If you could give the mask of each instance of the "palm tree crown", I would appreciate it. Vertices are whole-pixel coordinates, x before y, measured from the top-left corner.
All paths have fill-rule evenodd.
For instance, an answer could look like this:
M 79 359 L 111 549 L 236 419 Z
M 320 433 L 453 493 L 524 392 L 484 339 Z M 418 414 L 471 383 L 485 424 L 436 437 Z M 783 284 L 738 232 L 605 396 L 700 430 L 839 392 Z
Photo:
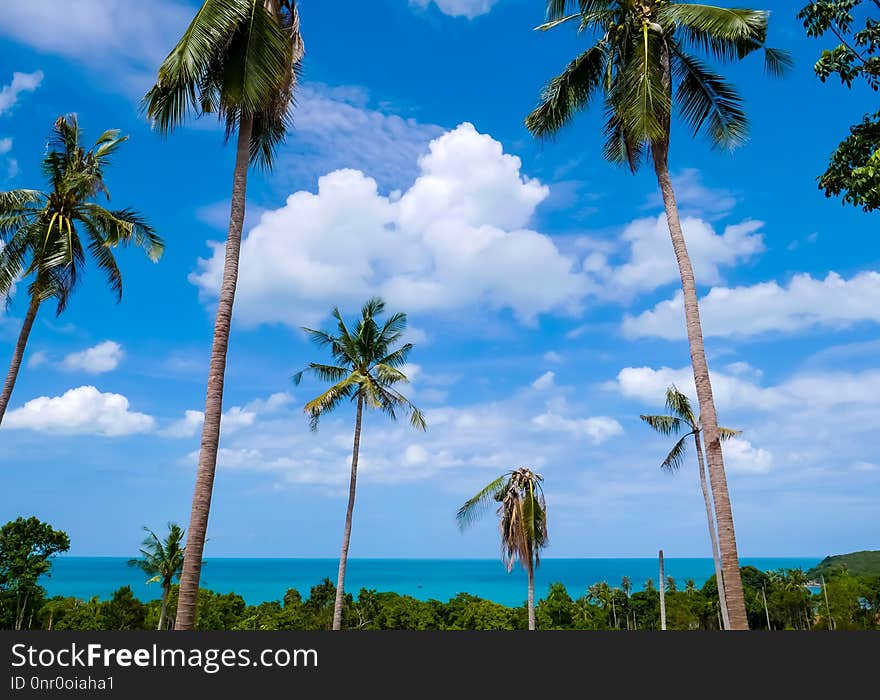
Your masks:
M 407 317 L 404 312 L 393 313 L 382 325 L 375 319 L 384 312 L 385 302 L 378 298 L 372 298 L 362 307 L 361 315 L 353 331 L 348 328 L 338 308 L 333 309 L 332 316 L 336 320 L 338 333 L 334 335 L 321 330 L 304 328 L 310 339 L 320 347 L 329 349 L 335 364 L 310 363 L 307 368 L 294 375 L 294 383 L 299 385 L 305 373 L 311 373 L 321 380 L 333 383 L 326 391 L 306 404 L 304 409 L 310 417 L 311 428 L 316 431 L 321 416 L 333 410 L 345 399 L 361 398 L 368 409 L 379 409 L 395 420 L 400 409 L 409 413 L 410 423 L 418 429 L 426 430 L 424 414 L 396 389 L 396 385 L 410 381 L 402 370 L 413 344 L 407 343 L 396 349 L 392 348 L 401 338 L 406 327 Z
M 465 528 L 481 516 L 487 506 L 493 501 L 498 503 L 497 513 L 500 523 L 502 558 L 507 570 L 511 571 L 515 562 L 519 561 L 524 568 L 540 564 L 540 551 L 549 544 L 546 505 L 542 487 L 543 477 L 527 468 L 520 468 L 506 473 L 494 480 L 461 506 L 456 517 L 461 528 Z
M 687 438 L 697 434 L 701 431 L 699 418 L 694 415 L 689 398 L 673 385 L 667 389 L 666 398 L 666 405 L 669 415 L 641 415 L 640 418 L 662 435 L 668 436 L 679 435 L 683 429 L 687 431 L 675 444 L 661 464 L 661 469 L 670 472 L 675 472 L 680 468 L 687 450 Z M 719 438 L 723 441 L 741 434 L 741 431 L 718 426 Z
M 739 60 L 762 48 L 768 72 L 780 76 L 792 62 L 785 52 L 765 47 L 768 12 L 653 0 L 636 3 L 625 0 L 547 0 L 548 22 L 537 28 L 543 31 L 570 21 L 578 21 L 580 32 L 591 32 L 596 38 L 595 43 L 569 63 L 565 70 L 546 85 L 537 108 L 526 118 L 526 126 L 535 136 L 549 137 L 568 124 L 576 113 L 586 108 L 596 93 L 603 95 L 606 118 L 604 154 L 609 160 L 637 169 L 650 146 L 668 139 L 673 104 L 695 134 L 705 132 L 713 145 L 727 147 L 739 145 L 747 135 L 747 121 L 740 96 L 733 86 L 709 67 L 700 54 L 721 63 Z
M 87 253 L 106 275 L 109 286 L 119 300 L 122 294 L 122 276 L 112 251 L 116 245 L 133 243 L 144 248 L 152 261 L 158 260 L 163 250 L 163 242 L 141 215 L 131 209 L 109 210 L 94 201 L 101 194 L 109 199 L 109 192 L 104 179 L 104 171 L 110 162 L 110 158 L 127 138 L 114 129 L 104 132 L 89 151 L 80 144 L 82 134 L 76 115 L 58 117 L 41 166 L 50 187 L 48 192 L 21 189 L 0 193 L 0 239 L 5 244 L 0 251 L 0 297 L 10 294 L 13 286 L 20 277 L 31 278 L 29 293 L 38 304 L 52 297 L 56 298 L 58 314 L 63 311 L 78 281 Z
M 190 112 L 198 116 L 215 112 L 225 124 L 227 139 L 244 119 L 253 120 L 250 141 L 251 162 L 267 169 L 271 167 L 277 145 L 282 142 L 290 123 L 289 111 L 300 63 L 304 54 L 304 46 L 299 30 L 299 16 L 295 0 L 205 0 L 183 36 L 160 67 L 156 83 L 144 97 L 144 109 L 156 128 L 163 134 L 171 132 L 184 121 Z
M 139 568 L 150 577 L 146 583 L 159 583 L 170 585 L 175 577 L 179 576 L 183 565 L 185 548 L 183 544 L 184 531 L 177 523 L 168 523 L 169 531 L 163 542 L 156 533 L 144 526 L 144 530 L 149 534 L 143 541 L 140 551 L 142 558 L 129 560 L 129 565 Z

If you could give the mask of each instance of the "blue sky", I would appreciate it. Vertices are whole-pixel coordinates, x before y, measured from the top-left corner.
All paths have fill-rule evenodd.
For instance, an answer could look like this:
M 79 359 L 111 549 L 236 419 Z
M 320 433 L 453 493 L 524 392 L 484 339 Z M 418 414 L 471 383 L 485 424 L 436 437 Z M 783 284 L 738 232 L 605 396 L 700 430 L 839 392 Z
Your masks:
M 304 324 L 326 325 L 334 303 L 351 316 L 372 293 L 409 314 L 413 343 L 410 396 L 429 416 L 426 435 L 372 414 L 366 419 L 352 557 L 494 557 L 498 551 L 492 518 L 463 536 L 455 527 L 455 510 L 476 489 L 505 469 L 528 464 L 544 474 L 551 517 L 549 556 L 651 556 L 662 546 L 668 557 L 710 554 L 694 463 L 672 477 L 657 468 L 669 441 L 653 436 L 637 416 L 660 409 L 670 381 L 693 393 L 674 261 L 651 171 L 633 176 L 601 160 L 600 113 L 584 114 L 553 143 L 534 143 L 522 124 L 543 85 L 587 40 L 565 29 L 536 34 L 544 4 L 534 0 L 384 0 L 344 4 L 300 2 L 307 57 L 292 130 L 272 176 L 253 174 L 225 397 L 226 412 L 206 556 L 336 557 L 341 537 L 353 417 L 347 406 L 311 433 L 301 407 L 320 387 L 291 385 L 291 374 L 322 355 L 297 330 Z M 10 0 L 0 21 L 0 188 L 40 187 L 39 160 L 55 116 L 76 111 L 89 139 L 114 126 L 130 136 L 107 176 L 114 202 L 144 212 L 167 241 L 166 256 L 155 266 L 136 250 L 124 251 L 125 297 L 119 306 L 91 270 L 63 317 L 41 311 L 0 437 L 4 453 L 0 520 L 34 514 L 71 533 L 74 555 L 131 555 L 143 526 L 188 521 L 211 335 L 231 179 L 232 154 L 215 122 L 196 122 L 162 141 L 138 113 L 139 98 L 198 3 L 189 0 L 125 3 L 118 0 L 78 0 L 61 13 L 43 3 Z M 800 3 L 773 3 L 770 43 L 793 52 L 797 67 L 784 81 L 767 78 L 757 58 L 726 69 L 748 102 L 752 139 L 732 156 L 676 130 L 671 161 L 698 280 L 720 420 L 745 432 L 725 450 L 740 549 L 745 556 L 816 555 L 877 547 L 880 465 L 875 438 L 880 395 L 880 274 L 875 218 L 823 198 L 814 179 L 848 126 L 877 105 L 867 89 L 822 85 L 810 69 L 823 44 L 806 38 L 795 16 Z M 25 309 L 21 294 L 0 317 L 0 357 L 7 362 Z

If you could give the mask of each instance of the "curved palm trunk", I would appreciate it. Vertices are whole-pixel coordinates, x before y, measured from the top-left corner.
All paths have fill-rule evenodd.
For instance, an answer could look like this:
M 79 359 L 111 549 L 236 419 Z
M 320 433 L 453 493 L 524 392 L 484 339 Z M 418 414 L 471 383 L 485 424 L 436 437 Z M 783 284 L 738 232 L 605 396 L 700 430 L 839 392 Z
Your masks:
M 528 630 L 536 630 L 536 625 L 534 599 L 534 567 L 532 558 L 530 557 L 527 568 L 528 580 L 528 601 L 527 605 L 528 609 Z
M 40 302 L 32 296 L 16 345 L 0 398 L 0 424 L 5 415 L 19 371 L 28 339 L 39 308 Z
M 161 606 L 159 624 L 158 622 L 157 630 L 165 630 L 166 626 L 167 612 L 167 603 L 170 591 L 170 583 L 165 583 L 163 586 L 163 590 L 161 600 Z
M 664 559 L 663 550 L 659 550 L 659 590 L 660 606 L 661 626 L 661 630 L 666 630 L 666 618 L 665 595 L 665 586 Z
M 712 505 L 707 483 L 705 466 L 699 433 L 695 431 L 694 436 L 699 468 L 700 484 L 705 504 L 717 584 L 722 622 L 722 629 L 730 630 L 730 623 L 727 605 L 723 574 L 722 570 Z
M 344 582 L 348 556 L 356 491 L 356 487 L 363 407 L 363 396 L 359 394 L 358 399 L 353 448 L 349 494 L 344 533 L 338 572 L 332 629 L 341 631 L 344 593 Z
M 219 440 L 226 362 L 233 305 L 237 282 L 245 207 L 247 179 L 253 118 L 244 115 L 240 122 L 234 171 L 230 219 L 226 243 L 224 271 L 217 308 L 206 395 L 205 416 L 202 432 L 198 468 L 179 590 L 179 596 L 175 628 L 179 630 L 192 630 L 194 626 L 201 567 L 214 481 Z
M 681 277 L 687 334 L 703 430 L 706 435 L 706 458 L 713 497 L 715 502 L 715 513 L 731 630 L 744 630 L 748 628 L 738 557 L 732 510 L 719 438 L 717 418 L 702 333 L 694 275 L 679 217 L 674 191 L 668 168 L 668 141 L 652 143 L 652 154 L 655 171 L 663 198 L 668 226 Z

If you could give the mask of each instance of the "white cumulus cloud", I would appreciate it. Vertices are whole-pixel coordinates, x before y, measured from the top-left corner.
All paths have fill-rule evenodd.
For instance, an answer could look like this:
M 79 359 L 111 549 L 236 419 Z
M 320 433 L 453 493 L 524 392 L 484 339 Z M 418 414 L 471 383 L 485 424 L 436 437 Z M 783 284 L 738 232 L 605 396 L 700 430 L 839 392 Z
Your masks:
M 16 104 L 20 95 L 26 92 L 31 92 L 37 89 L 41 83 L 44 76 L 40 70 L 30 73 L 14 72 L 13 77 L 11 82 L 0 89 L 0 115 L 12 109 Z M 8 145 L 11 149 L 11 139 L 3 139 L 9 142 Z M 4 16 L 8 9 L 4 7 Z M 0 152 L 8 152 L 9 148 L 4 151 L 0 150 Z M 0 27 L 4 23 L 0 20 Z
M 723 452 L 726 470 L 733 473 L 762 474 L 769 472 L 773 464 L 773 454 L 764 448 L 756 448 L 747 440 L 737 437 L 733 437 L 723 443 Z
M 454 17 L 464 17 L 470 19 L 490 12 L 493 7 L 500 0 L 410 0 L 410 5 L 424 9 L 433 3 L 444 14 Z
M 58 435 L 100 435 L 110 437 L 117 437 L 154 431 L 155 421 L 151 415 L 131 411 L 128 398 L 120 394 L 100 392 L 95 386 L 82 386 L 67 391 L 63 395 L 54 397 L 38 397 L 27 402 L 21 407 L 12 411 L 6 417 L 2 427 L 9 429 L 26 429 Z
M 612 418 L 603 416 L 580 419 L 574 418 L 568 418 L 549 411 L 532 418 L 532 423 L 542 430 L 568 433 L 576 438 L 588 438 L 595 444 L 600 444 L 613 437 L 624 433 L 623 428 L 619 422 Z
M 285 392 L 280 392 L 271 395 L 265 399 L 256 399 L 242 406 L 233 406 L 223 413 L 221 420 L 221 427 L 224 434 L 229 434 L 246 427 L 254 426 L 258 416 L 273 414 L 286 407 L 292 400 L 291 395 Z M 200 430 L 204 421 L 204 412 L 196 410 L 186 410 L 183 418 L 172 423 L 162 430 L 161 434 L 167 437 L 176 438 L 192 437 Z
M 807 274 L 796 274 L 786 286 L 774 281 L 732 288 L 714 287 L 700 302 L 704 336 L 749 336 L 770 332 L 791 333 L 814 327 L 839 328 L 862 322 L 880 323 L 880 272 L 864 271 L 847 279 L 832 271 L 822 280 Z M 623 322 L 623 332 L 628 338 L 655 337 L 674 340 L 686 338 L 683 316 L 682 297 L 680 291 L 675 296 L 636 316 L 626 316 Z
M 406 193 L 381 196 L 375 181 L 357 170 L 340 170 L 320 178 L 317 193 L 301 191 L 290 196 L 284 208 L 266 213 L 244 240 L 235 315 L 243 324 L 280 323 L 296 326 L 319 321 L 333 305 L 360 304 L 364 297 L 378 292 L 393 305 L 405 304 L 408 311 L 449 310 L 480 305 L 495 309 L 511 309 L 523 322 L 531 322 L 540 312 L 575 311 L 586 291 L 586 278 L 575 271 L 575 261 L 562 253 L 550 238 L 527 227 L 536 207 L 547 197 L 549 188 L 521 173 L 521 159 L 504 153 L 500 143 L 466 123 L 431 142 L 428 153 L 419 160 L 420 175 Z M 224 258 L 222 245 L 214 244 L 212 257 L 201 260 L 190 278 L 206 300 L 214 300 L 219 290 Z
M 69 354 L 62 360 L 62 367 L 69 371 L 83 371 L 90 374 L 100 374 L 115 370 L 123 359 L 124 353 L 122 346 L 118 343 L 113 341 L 105 341 L 87 349 Z

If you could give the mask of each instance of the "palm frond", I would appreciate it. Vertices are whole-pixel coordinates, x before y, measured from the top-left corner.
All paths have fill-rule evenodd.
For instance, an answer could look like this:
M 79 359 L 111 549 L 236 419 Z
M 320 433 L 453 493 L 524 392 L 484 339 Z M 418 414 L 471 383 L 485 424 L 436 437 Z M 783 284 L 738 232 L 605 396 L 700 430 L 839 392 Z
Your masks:
M 794 66 L 794 62 L 793 58 L 789 52 L 784 50 L 765 47 L 764 51 L 765 61 L 764 63 L 766 72 L 774 77 L 784 77 Z
M 719 438 L 721 442 L 725 441 L 742 434 L 742 430 L 737 430 L 719 426 L 718 428 Z
M 539 106 L 528 115 L 524 124 L 535 137 L 546 138 L 555 134 L 568 123 L 577 112 L 586 108 L 593 93 L 598 90 L 604 77 L 608 58 L 604 44 L 600 42 L 586 50 L 568 64 L 564 71 L 548 83 L 542 92 Z
M 463 529 L 472 524 L 483 514 L 486 508 L 492 501 L 497 500 L 496 497 L 505 490 L 510 478 L 510 472 L 502 475 L 485 486 L 459 508 L 456 518 L 461 529 Z
M 750 53 L 762 47 L 766 39 L 768 15 L 766 11 L 737 8 L 729 8 L 687 3 L 667 3 L 658 10 L 658 17 L 661 24 L 674 25 L 677 31 L 689 44 L 703 51 L 715 59 L 722 62 L 740 60 Z
M 665 72 L 660 58 L 666 50 L 664 37 L 644 23 L 640 40 L 633 42 L 631 59 L 624 65 L 609 91 L 609 100 L 621 119 L 623 127 L 633 140 L 653 142 L 667 137 L 671 104 L 671 97 L 665 83 Z
M 674 416 L 662 415 L 640 415 L 640 418 L 657 432 L 665 436 L 676 435 L 682 430 L 683 421 L 679 418 Z
M 207 88 L 216 88 L 219 81 L 219 69 L 225 49 L 247 19 L 255 4 L 254 0 L 205 0 L 184 34 L 160 66 L 156 83 L 144 97 L 142 107 L 159 133 L 167 134 L 183 123 L 189 111 L 199 115 L 203 114 L 205 104 L 200 98 L 200 87 L 204 93 Z
M 687 439 L 692 433 L 690 433 L 680 438 L 670 451 L 661 464 L 661 469 L 670 472 L 676 472 L 681 467 L 687 448 Z
M 679 80 L 677 91 L 678 104 L 683 117 L 690 125 L 695 136 L 708 125 L 707 133 L 713 146 L 728 148 L 733 148 L 743 143 L 748 137 L 748 121 L 739 95 L 733 86 L 698 60 L 677 49 L 674 49 L 673 67 Z
M 355 372 L 329 388 L 319 396 L 305 404 L 304 411 L 310 416 L 310 427 L 313 432 L 317 430 L 321 416 L 333 410 L 342 400 L 353 396 L 359 383 L 360 378 Z
M 665 406 L 672 414 L 682 419 L 692 429 L 696 427 L 697 421 L 694 416 L 689 398 L 673 384 L 667 390 L 665 400 Z

